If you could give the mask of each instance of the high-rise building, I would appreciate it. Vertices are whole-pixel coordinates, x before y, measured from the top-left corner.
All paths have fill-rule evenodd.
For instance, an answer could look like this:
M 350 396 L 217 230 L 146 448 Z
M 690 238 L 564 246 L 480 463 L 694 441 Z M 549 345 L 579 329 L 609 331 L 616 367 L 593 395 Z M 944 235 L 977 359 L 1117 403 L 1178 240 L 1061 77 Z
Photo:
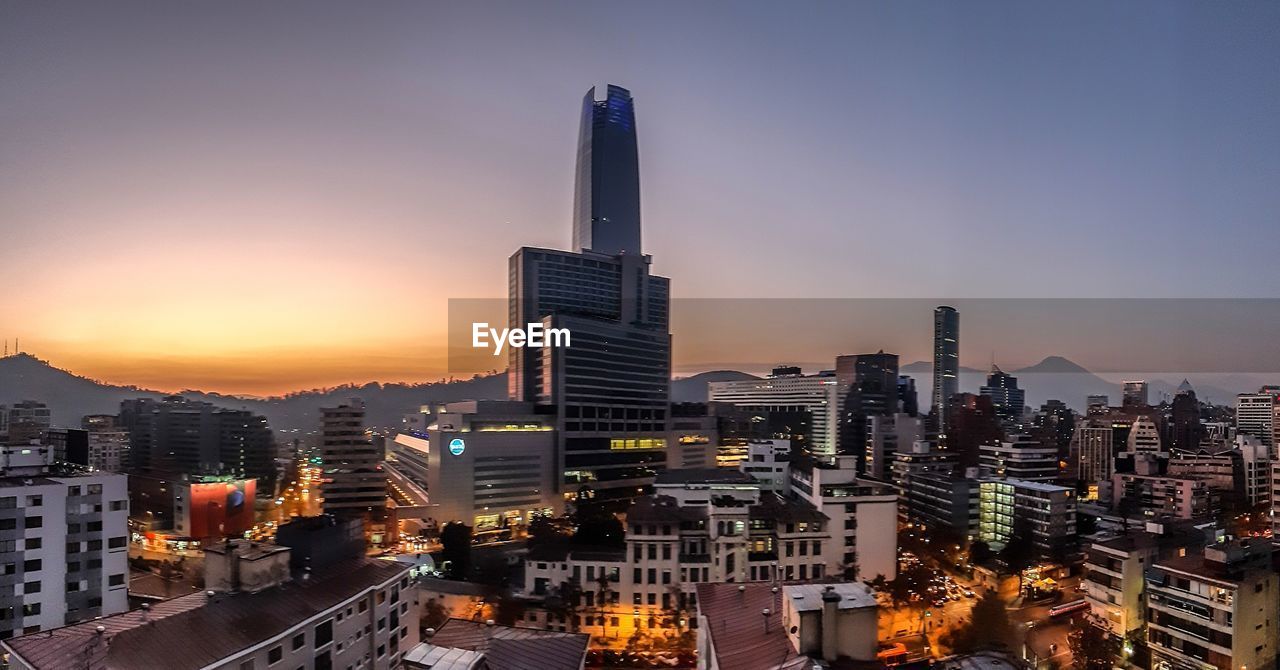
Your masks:
M 364 426 L 365 408 L 363 402 L 356 398 L 335 407 L 322 408 L 321 481 L 322 508 L 325 513 L 337 515 L 352 515 L 378 511 L 385 508 L 387 497 L 387 476 L 382 466 L 384 451 L 374 444 L 367 434 Z
M 1159 453 L 1163 451 L 1162 441 L 1158 427 L 1149 417 L 1142 416 L 1133 423 L 1129 431 L 1127 441 L 1127 451 L 1131 453 Z
M 40 438 L 44 431 L 51 426 L 51 414 L 49 408 L 44 403 L 32 400 L 25 400 L 6 407 L 0 404 L 0 414 L 4 415 L 2 423 L 4 435 L 8 444 L 24 444 Z
M 1002 549 L 1010 540 L 1030 542 L 1041 557 L 1060 557 L 1070 551 L 1076 543 L 1076 499 L 1074 489 L 1036 481 L 1028 481 L 1011 478 L 984 480 L 979 483 L 980 512 L 979 525 L 979 538 L 997 550 Z
M 1280 400 L 1280 387 L 1264 387 L 1257 393 L 1245 393 L 1237 395 L 1236 414 L 1236 425 L 1237 433 L 1252 435 L 1270 446 L 1275 447 L 1274 420 Z
M 509 349 L 509 398 L 552 408 L 558 418 L 558 493 L 609 497 L 633 495 L 666 466 L 671 356 L 668 321 L 669 279 L 650 274 L 651 258 L 641 254 L 638 167 L 635 149 L 635 117 L 630 93 L 610 85 L 605 101 L 594 100 L 594 89 L 586 97 L 580 135 L 574 223 L 574 252 L 524 247 L 511 256 L 509 264 L 509 326 L 522 329 L 534 323 L 571 332 L 571 346 Z
M 1113 473 L 1114 457 L 1113 429 L 1102 421 L 1082 417 L 1072 436 L 1071 453 L 1076 463 L 1076 475 L 1079 481 L 1088 484 L 1097 484 L 1101 482 L 1109 482 Z
M 950 423 L 946 440 L 939 446 L 948 453 L 954 454 L 961 469 L 978 466 L 980 447 L 985 444 L 997 443 L 1004 438 L 1004 433 L 989 397 L 967 393 L 959 393 L 952 396 L 948 402 Z
M 1200 419 L 1200 410 L 1199 403 L 1194 390 L 1185 378 L 1173 398 L 1171 409 L 1170 440 L 1171 449 L 1177 451 L 1194 451 L 1200 448 L 1203 429 Z
M 1024 435 L 1012 435 L 1009 441 L 980 445 L 980 466 L 985 476 L 1034 481 L 1052 482 L 1059 478 L 1059 461 L 1056 447 L 1043 445 Z
M 276 475 L 274 436 L 265 418 L 245 410 L 219 408 L 207 402 L 189 400 L 180 396 L 170 396 L 162 399 L 142 398 L 123 401 L 116 426 L 128 432 L 130 439 L 130 472 L 151 475 L 212 475 L 265 479 L 264 488 L 269 491 Z
M 839 439 L 839 453 L 857 456 L 859 472 L 865 472 L 868 461 L 868 423 L 871 417 L 890 417 L 898 411 L 899 390 L 898 385 L 898 356 L 880 351 L 876 353 L 840 356 L 836 360 L 836 378 L 844 396 Z
M 938 306 L 934 311 L 933 379 L 932 396 L 932 410 L 935 414 L 939 434 L 945 436 L 947 427 L 948 402 L 959 390 L 959 314 L 954 308 L 947 306 Z
M 573 249 L 579 252 L 591 251 L 609 256 L 641 254 L 640 187 L 634 102 L 628 89 L 608 84 L 605 100 L 597 100 L 595 87 L 587 92 L 583 101 L 577 159 L 573 230 Z
M 917 416 L 919 413 L 919 406 L 918 395 L 915 381 L 912 377 L 905 375 L 900 375 L 898 379 L 898 401 L 902 412 L 911 416 Z
M 1149 405 L 1149 390 L 1148 383 L 1144 380 L 1130 380 L 1122 382 L 1122 406 L 1126 408 L 1133 407 L 1142 407 Z
M 118 425 L 115 415 L 87 415 L 82 418 L 81 427 L 88 431 L 88 452 L 86 456 L 87 466 L 93 469 L 115 472 L 123 472 L 129 461 L 130 443 L 128 432 Z
M 808 413 L 811 417 L 808 433 L 805 437 L 805 445 L 811 453 L 827 457 L 836 455 L 837 450 L 841 410 L 843 403 L 837 378 L 832 374 L 805 375 L 781 368 L 765 379 L 759 379 L 712 382 L 708 385 L 710 401 L 728 403 L 743 409 L 774 413 Z
M 1017 378 L 1004 372 L 993 362 L 985 385 L 980 388 L 980 394 L 991 398 L 993 407 L 1002 424 L 1006 430 L 1017 430 L 1021 428 L 1022 418 L 1025 406 L 1025 391 L 1019 388 Z

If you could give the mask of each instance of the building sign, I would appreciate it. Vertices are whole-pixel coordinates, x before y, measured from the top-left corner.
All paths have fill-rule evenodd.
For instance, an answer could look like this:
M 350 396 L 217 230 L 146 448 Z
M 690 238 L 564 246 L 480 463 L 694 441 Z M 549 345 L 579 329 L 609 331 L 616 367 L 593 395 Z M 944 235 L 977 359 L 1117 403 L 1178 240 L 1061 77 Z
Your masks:
M 465 441 L 461 438 L 453 438 L 449 444 L 449 452 L 455 456 L 459 456 L 465 451 Z

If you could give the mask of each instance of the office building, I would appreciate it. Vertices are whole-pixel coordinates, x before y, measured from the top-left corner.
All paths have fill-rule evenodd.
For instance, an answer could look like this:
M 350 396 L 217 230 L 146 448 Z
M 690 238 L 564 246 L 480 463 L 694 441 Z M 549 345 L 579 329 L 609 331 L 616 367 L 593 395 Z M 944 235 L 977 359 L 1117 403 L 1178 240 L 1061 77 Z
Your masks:
M 273 435 L 265 418 L 247 411 L 220 408 L 206 402 L 189 400 L 180 396 L 169 396 L 162 399 L 142 398 L 122 401 L 116 426 L 130 435 L 129 472 L 157 476 L 192 475 L 222 475 L 243 478 L 251 477 L 263 480 L 264 489 L 270 492 L 277 474 L 275 459 L 277 451 Z
M 866 418 L 866 442 L 864 475 L 879 481 L 890 481 L 895 455 L 900 451 L 909 449 L 911 445 L 925 438 L 924 419 L 903 413 L 889 415 L 873 415 Z
M 720 443 L 720 418 L 714 414 L 708 413 L 706 404 L 696 403 L 697 412 L 682 404 L 672 405 L 667 423 L 667 459 L 666 468 L 671 469 L 716 467 Z
M 948 430 L 944 441 L 939 443 L 939 448 L 955 455 L 961 468 L 975 467 L 979 465 L 981 445 L 992 444 L 1004 440 L 1005 434 L 990 398 L 986 396 L 964 393 L 959 393 L 952 396 L 949 402 L 948 421 Z
M 1251 435 L 1269 446 L 1274 447 L 1274 418 L 1280 403 L 1277 399 L 1280 395 L 1280 388 L 1272 387 L 1265 387 L 1257 393 L 1238 394 L 1236 405 L 1236 433 Z
M 1145 416 L 1139 416 L 1131 425 L 1128 432 L 1126 445 L 1128 454 L 1159 454 L 1164 452 L 1160 431 L 1155 422 Z
M 959 391 L 959 314 L 954 308 L 947 306 L 938 306 L 934 311 L 932 408 L 939 434 L 945 440 L 947 435 L 949 403 L 951 398 Z
M 597 100 L 595 87 L 588 91 L 583 100 L 578 147 L 574 196 L 573 249 L 578 252 L 593 252 L 607 256 L 638 255 L 641 251 L 640 187 L 634 102 L 628 89 L 608 84 L 604 100 Z
M 32 400 L 24 400 L 7 407 L 0 404 L 0 413 L 3 417 L 0 427 L 6 442 L 10 444 L 26 444 L 39 439 L 44 432 L 51 426 L 51 414 L 49 408 L 43 403 Z
M 35 634 L 2 641 L 12 669 L 19 670 L 46 670 L 163 667 L 169 670 L 244 670 L 250 668 L 326 669 L 355 667 L 383 670 L 401 667 L 402 653 L 418 643 L 418 622 L 409 564 L 358 558 L 313 569 L 305 576 L 291 573 L 289 548 L 241 540 L 208 547 L 205 552 L 205 590 L 59 629 L 56 634 Z
M 365 410 L 363 401 L 352 399 L 337 406 L 321 409 L 321 486 L 322 508 L 325 513 L 337 515 L 377 515 L 385 509 L 387 498 L 387 477 L 382 465 L 385 455 L 383 449 L 375 444 L 366 433 L 364 425 Z
M 1074 489 L 1041 482 L 1012 479 L 989 479 L 979 482 L 979 538 L 998 551 L 1013 539 L 1030 541 L 1040 557 L 1061 560 L 1075 548 L 1076 537 L 1076 499 Z M 1030 537 L 1016 538 L 1020 524 L 1025 524 L 1024 530 Z
M 1149 406 L 1149 392 L 1148 383 L 1144 380 L 1131 380 L 1122 382 L 1122 408 L 1134 408 Z
M 835 376 L 843 394 L 842 411 L 838 452 L 858 457 L 859 472 L 865 472 L 872 456 L 866 452 L 871 446 L 868 440 L 868 423 L 875 417 L 892 416 L 899 411 L 898 356 L 881 351 L 871 354 L 837 356 Z
M 953 477 L 949 472 L 935 471 L 924 471 L 908 475 L 903 479 L 901 508 L 905 522 L 924 525 L 932 533 L 939 533 L 935 537 L 950 537 L 962 541 L 977 540 L 981 518 L 979 483 L 976 470 L 971 469 L 964 477 Z
M 1199 402 L 1194 390 L 1185 378 L 1177 390 L 1171 404 L 1170 427 L 1170 447 L 1172 451 L 1193 451 L 1199 449 L 1204 435 L 1204 428 L 1201 422 Z
M 551 407 L 558 418 L 558 455 L 562 479 L 556 490 L 603 499 L 632 496 L 667 465 L 667 418 L 671 372 L 668 279 L 650 273 L 651 258 L 641 254 L 638 169 L 633 102 L 627 90 L 610 85 L 605 101 L 595 101 L 593 88 L 584 101 L 575 189 L 574 252 L 524 247 L 511 256 L 509 263 L 509 327 L 524 329 L 530 324 L 569 331 L 572 345 L 541 348 L 510 347 L 508 373 L 509 399 Z M 637 446 L 625 450 L 614 447 L 616 438 Z
M 1072 437 L 1070 451 L 1076 463 L 1076 475 L 1078 480 L 1088 485 L 1095 485 L 1101 482 L 1109 482 L 1114 470 L 1114 448 L 1113 444 L 1114 434 L 1112 427 L 1106 422 L 1083 416 L 1078 422 Z
M 1194 553 L 1157 560 L 1147 573 L 1146 583 L 1148 608 L 1147 637 L 1154 668 L 1213 668 L 1224 670 L 1275 668 L 1279 637 L 1276 630 L 1280 609 L 1280 584 L 1272 565 L 1271 543 L 1255 539 L 1241 539 L 1216 544 Z
M 433 516 L 440 525 L 452 521 L 461 521 L 479 531 L 526 524 L 536 517 L 558 514 L 564 510 L 564 499 L 556 490 L 559 477 L 558 464 L 555 458 L 556 434 L 554 416 L 537 413 L 532 404 L 512 401 L 469 401 L 448 404 L 428 432 L 426 454 L 427 487 Z M 628 438 L 618 437 L 618 451 L 626 451 Z
M 81 427 L 88 431 L 88 452 L 85 458 L 87 466 L 92 469 L 114 472 L 123 472 L 129 463 L 130 455 L 130 441 L 128 432 L 118 425 L 115 415 L 87 415 L 82 418 Z
M 747 444 L 747 458 L 739 464 L 739 470 L 755 479 L 762 490 L 784 493 L 790 488 L 790 472 L 791 444 L 785 440 L 766 440 L 764 441 L 753 441 Z
M 1006 431 L 1017 431 L 1022 429 L 1023 414 L 1025 409 L 1025 391 L 1019 388 L 1017 378 L 1004 372 L 993 362 L 987 378 L 986 384 L 980 388 L 980 395 L 990 398 L 995 412 Z
M 710 401 L 731 404 L 743 410 L 773 413 L 807 414 L 811 419 L 804 440 L 804 447 L 813 454 L 828 457 L 837 454 L 841 411 L 843 403 L 837 378 L 833 374 L 802 375 L 798 368 L 778 368 L 768 377 L 764 379 L 712 382 L 708 384 Z

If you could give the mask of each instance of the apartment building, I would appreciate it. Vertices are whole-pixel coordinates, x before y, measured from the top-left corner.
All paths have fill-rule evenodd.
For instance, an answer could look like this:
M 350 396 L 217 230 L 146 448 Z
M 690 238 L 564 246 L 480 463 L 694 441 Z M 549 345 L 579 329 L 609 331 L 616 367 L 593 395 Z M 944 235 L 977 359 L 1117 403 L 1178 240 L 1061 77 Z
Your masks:
M 1154 668 L 1207 670 L 1274 669 L 1276 664 L 1280 610 L 1280 579 L 1272 567 L 1272 547 L 1267 541 L 1240 539 L 1212 545 L 1201 551 L 1156 561 L 1148 573 L 1146 581 L 1148 610 L 1147 633 Z
M 1135 529 L 1123 534 L 1090 543 L 1084 553 L 1085 574 L 1081 582 L 1092 612 L 1099 621 L 1104 622 L 1112 634 L 1122 637 L 1146 624 L 1145 572 L 1157 559 L 1184 556 L 1189 552 L 1198 552 L 1213 534 L 1185 523 L 1163 522 L 1146 522 L 1144 529 Z

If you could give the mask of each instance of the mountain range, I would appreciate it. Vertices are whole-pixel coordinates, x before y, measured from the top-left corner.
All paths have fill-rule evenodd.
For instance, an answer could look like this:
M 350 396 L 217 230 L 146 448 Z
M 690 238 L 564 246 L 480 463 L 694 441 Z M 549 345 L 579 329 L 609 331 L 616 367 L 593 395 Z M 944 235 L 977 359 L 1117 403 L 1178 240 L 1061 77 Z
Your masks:
M 229 408 L 246 409 L 265 416 L 275 429 L 285 431 L 312 431 L 319 425 L 319 408 L 333 405 L 355 396 L 365 401 L 369 426 L 390 428 L 401 425 L 401 418 L 424 404 L 464 400 L 502 399 L 506 397 L 506 374 L 500 373 L 466 379 L 414 384 L 382 384 L 377 382 L 295 392 L 282 396 L 259 398 L 242 397 L 193 390 L 181 391 L 180 396 Z M 48 404 L 54 425 L 76 427 L 84 414 L 117 414 L 120 401 L 128 398 L 163 397 L 171 393 L 97 381 L 54 366 L 26 353 L 0 358 L 0 405 L 30 399 Z M 1035 365 L 1008 371 L 1019 378 L 1020 387 L 1027 390 L 1027 404 L 1036 408 L 1049 398 L 1060 399 L 1076 409 L 1083 409 L 1086 395 L 1107 393 L 1115 404 L 1119 402 L 1120 384 L 1100 377 L 1066 358 L 1051 355 Z M 672 402 L 705 402 L 708 382 L 756 378 L 753 374 L 720 369 L 673 380 L 671 391 Z M 1237 392 L 1255 390 L 1252 380 L 1224 378 L 1229 387 L 1197 382 L 1195 388 L 1200 399 L 1231 405 Z M 921 361 L 902 366 L 901 371 L 915 378 L 921 406 L 927 407 L 931 389 L 932 363 Z M 960 390 L 974 392 L 985 382 L 986 371 L 961 367 Z M 1179 380 L 1150 379 L 1151 400 L 1155 402 L 1174 393 Z

